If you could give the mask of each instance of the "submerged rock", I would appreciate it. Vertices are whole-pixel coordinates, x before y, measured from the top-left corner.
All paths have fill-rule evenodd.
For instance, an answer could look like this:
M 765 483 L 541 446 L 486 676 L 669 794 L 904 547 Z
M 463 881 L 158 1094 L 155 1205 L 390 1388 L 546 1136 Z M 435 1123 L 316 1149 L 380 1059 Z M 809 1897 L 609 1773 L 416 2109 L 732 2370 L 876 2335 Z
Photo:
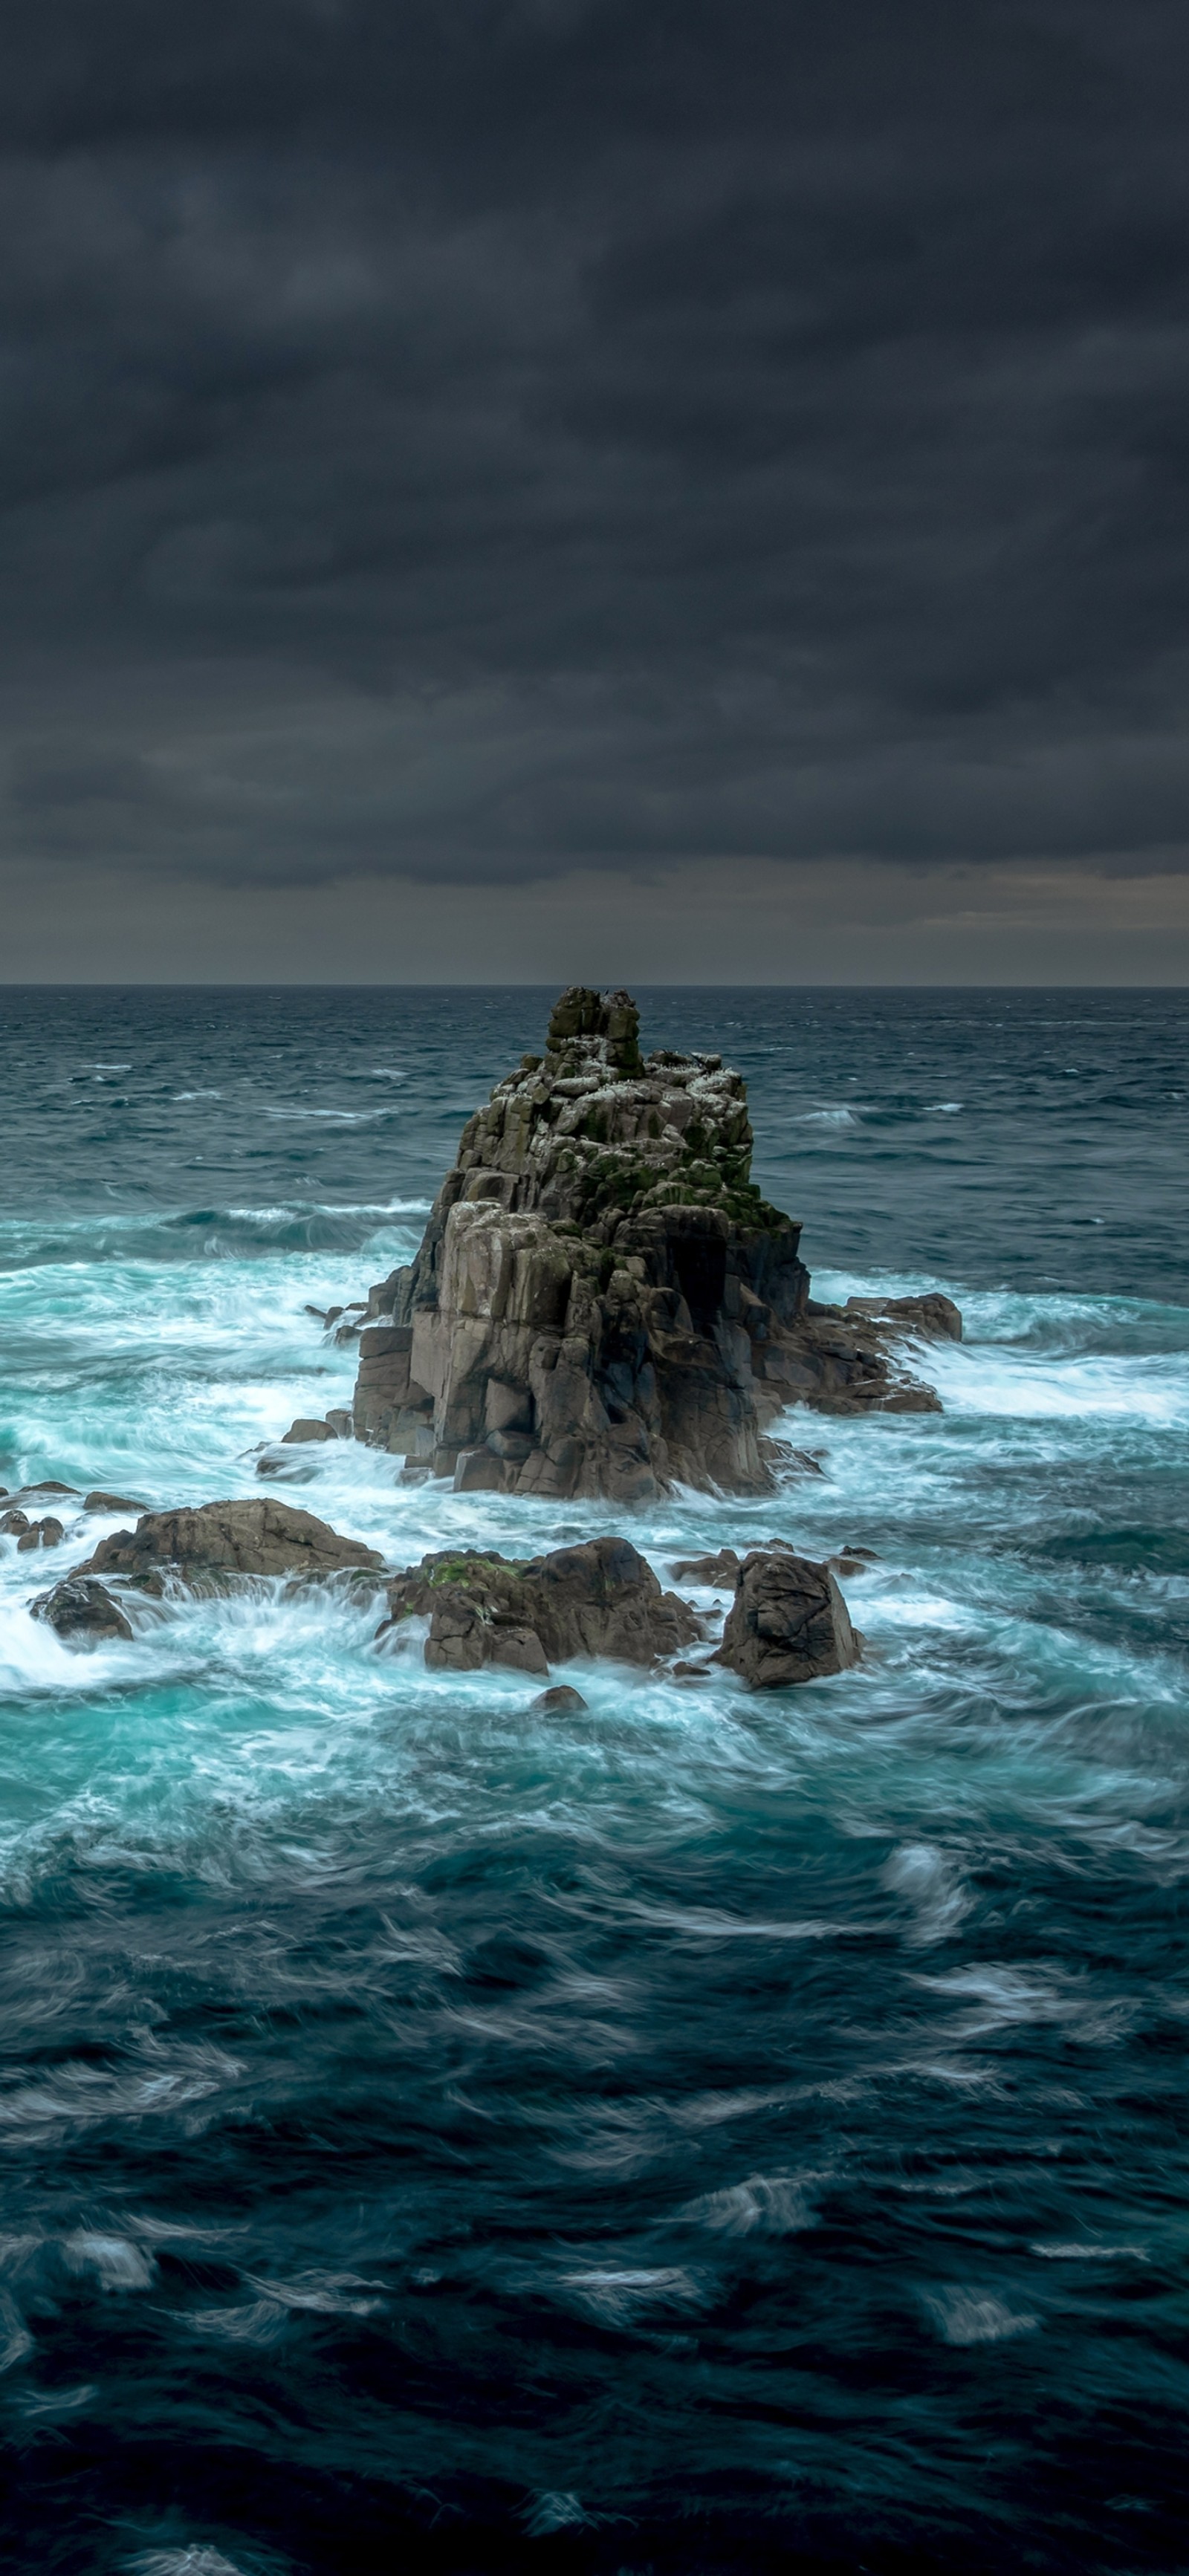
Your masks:
M 734 1601 L 728 1614 L 717 1659 L 756 1689 L 776 1688 L 839 1672 L 859 1661 L 859 1648 L 843 1598 L 829 1567 L 781 1550 L 749 1553 L 739 1570 Z
M 877 1314 L 813 1305 L 799 1250 L 800 1225 L 765 1202 L 750 1176 L 752 1140 L 744 1081 L 714 1054 L 640 1053 L 637 1007 L 628 995 L 570 988 L 553 1008 L 544 1058 L 526 1057 L 467 1123 L 414 1263 L 371 1291 L 354 1400 L 354 1433 L 470 1490 L 643 1501 L 676 1484 L 760 1493 L 773 1481 L 765 1425 L 794 1400 L 829 1411 L 938 1408 L 935 1394 L 892 1363 L 890 1345 L 924 1324 L 891 1308 L 949 1301 L 893 1301 Z
M 701 1636 L 701 1623 L 689 1604 L 663 1589 L 648 1563 L 625 1538 L 603 1537 L 525 1561 L 508 1561 L 493 1553 L 461 1550 L 430 1555 L 388 1585 L 389 1614 L 377 1634 L 390 1634 L 406 1617 L 430 1615 L 424 1660 L 431 1669 L 470 1671 L 491 1663 L 544 1674 L 551 1665 L 580 1657 L 603 1657 L 639 1665 L 656 1663 Z
M 725 1546 L 715 1554 L 686 1560 L 671 1565 L 669 1570 L 675 1581 L 685 1580 L 715 1588 L 734 1587 L 740 1564 L 739 1556 L 734 1549 Z
M 132 1641 L 133 1631 L 127 1617 L 112 1594 L 97 1580 L 78 1573 L 69 1575 L 31 1604 L 31 1615 L 52 1627 L 64 1644 L 84 1649 L 111 1639 Z
M 133 1532 L 119 1531 L 101 1542 L 89 1560 L 75 1571 L 79 1576 L 117 1574 L 134 1580 L 141 1589 L 160 1592 L 169 1574 L 190 1585 L 218 1589 L 231 1576 L 324 1576 L 344 1571 L 383 1572 L 384 1560 L 376 1551 L 343 1537 L 318 1517 L 272 1498 L 218 1501 L 197 1508 L 146 1513 Z
M 961 1312 L 954 1301 L 941 1292 L 930 1292 L 919 1295 L 887 1298 L 849 1297 L 843 1310 L 845 1314 L 865 1317 L 889 1325 L 896 1330 L 923 1338 L 961 1340 L 963 1331 Z
M 536 1696 L 529 1704 L 529 1714 L 547 1715 L 588 1713 L 589 1705 L 579 1691 L 568 1685 L 554 1685 Z

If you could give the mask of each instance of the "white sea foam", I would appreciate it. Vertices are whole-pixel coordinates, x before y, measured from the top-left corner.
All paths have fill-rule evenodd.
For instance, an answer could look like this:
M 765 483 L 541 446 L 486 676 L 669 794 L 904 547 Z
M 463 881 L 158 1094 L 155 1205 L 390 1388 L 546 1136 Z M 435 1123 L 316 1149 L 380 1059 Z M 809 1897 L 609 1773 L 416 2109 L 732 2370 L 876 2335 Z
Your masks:
M 1083 2262 L 1104 2262 L 1124 2259 L 1147 2263 L 1150 2258 L 1144 2247 L 1130 2243 L 1115 2244 L 1079 2240 L 1075 2241 L 1038 2241 L 1033 2243 L 1030 2250 L 1035 2256 L 1048 2260 Z
M 1035 2331 L 1039 2322 L 1034 2314 L 1013 2311 L 999 2297 L 957 2287 L 922 2294 L 923 2303 L 944 2342 L 959 2347 L 995 2343 Z
M 960 1879 L 953 1856 L 927 1842 L 900 1845 L 890 1856 L 881 1874 L 884 1885 L 910 1902 L 915 1918 L 906 1936 L 910 1942 L 923 1946 L 946 1939 L 955 1934 L 970 1909 L 970 1895 Z
M 218 2549 L 198 2543 L 178 2548 L 154 2549 L 140 2552 L 124 2562 L 131 2576 L 242 2576 L 242 2571 Z
M 141 2289 L 150 2285 L 155 2275 L 156 2263 L 127 2238 L 80 2229 L 62 2241 L 61 2252 L 67 2269 L 76 2274 L 91 2273 L 105 2290 L 126 2291 Z
M 534 2497 L 523 2517 L 529 2538 L 539 2538 L 567 2528 L 583 2527 L 588 2519 L 577 2495 L 570 2492 L 546 2491 Z
M 12 2369 L 32 2351 L 34 2341 L 16 2304 L 7 2292 L 0 2292 L 0 2376 Z
M 704 2304 L 708 2285 L 687 2267 L 592 2266 L 559 2275 L 559 2287 L 607 2325 L 630 2325 L 644 2312 L 668 2309 L 692 2309 Z
M 816 2214 L 807 2188 L 823 2178 L 819 2175 L 777 2174 L 769 2176 L 755 2173 L 736 2185 L 704 2196 L 687 2204 L 681 2215 L 713 2233 L 731 2237 L 761 2234 L 780 2238 L 815 2226 Z
M 272 1120 L 295 1122 L 320 1121 L 347 1126 L 367 1125 L 399 1115 L 399 1108 L 383 1104 L 371 1109 L 360 1111 L 350 1111 L 328 1108 L 284 1107 L 267 1107 L 264 1114 Z
M 1184 1354 L 1111 1354 L 1060 1356 L 985 1345 L 928 1345 L 928 1372 L 949 1411 L 1004 1420 L 1023 1419 L 1086 1423 L 1092 1420 L 1144 1423 L 1169 1429 L 1189 1426 L 1189 1358 Z

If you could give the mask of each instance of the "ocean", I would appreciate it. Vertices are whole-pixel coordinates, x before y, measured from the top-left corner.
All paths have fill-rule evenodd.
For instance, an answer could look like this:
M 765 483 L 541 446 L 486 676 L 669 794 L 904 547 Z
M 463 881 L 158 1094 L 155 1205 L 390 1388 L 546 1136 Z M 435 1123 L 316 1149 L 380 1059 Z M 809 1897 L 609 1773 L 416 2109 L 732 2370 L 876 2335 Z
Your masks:
M 1165 992 L 643 991 L 643 1043 L 717 1048 L 748 1077 L 760 1184 L 803 1223 L 815 1295 L 943 1287 L 963 1308 L 966 1340 L 928 1351 L 942 1415 L 787 1420 L 822 1468 L 761 1503 L 679 1494 L 635 1516 L 399 1484 L 400 1462 L 347 1442 L 294 1454 L 294 1483 L 260 1488 L 255 1458 L 298 1415 L 349 1402 L 355 1362 L 307 1310 L 355 1298 L 412 1252 L 465 1115 L 543 1031 L 552 994 L 520 989 L 0 991 L 0 1484 L 51 1479 L 166 1504 L 280 1491 L 403 1564 L 455 1540 L 520 1552 L 623 1526 L 661 1572 L 682 1553 L 781 1535 L 810 1555 L 873 1551 L 844 1589 L 868 1650 L 855 1671 L 772 1696 L 574 1667 L 586 1710 L 533 1715 L 525 1676 L 428 1674 L 415 1648 L 377 1649 L 375 1612 L 331 1591 L 196 1601 L 148 1613 L 135 1641 L 76 1656 L 27 1613 L 30 1597 L 128 1515 L 78 1517 L 52 1557 L 0 1540 L 0 2395 L 4 2564 L 77 2576 L 367 2576 L 395 2568 L 649 2576 L 767 2576 L 771 2570 L 1169 2571 L 1189 2566 L 1189 1691 L 1188 996 Z

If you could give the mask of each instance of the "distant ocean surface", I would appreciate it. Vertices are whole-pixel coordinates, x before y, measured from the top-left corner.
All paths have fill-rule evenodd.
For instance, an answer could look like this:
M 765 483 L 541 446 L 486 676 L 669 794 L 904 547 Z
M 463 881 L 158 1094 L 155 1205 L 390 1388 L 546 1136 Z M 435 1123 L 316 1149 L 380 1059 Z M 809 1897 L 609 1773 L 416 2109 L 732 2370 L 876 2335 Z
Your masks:
M 1189 996 L 1178 993 L 668 991 L 641 992 L 645 1043 L 717 1048 L 748 1077 L 761 1185 L 803 1223 L 816 1295 L 944 1287 L 964 1308 L 966 1342 L 929 1350 L 942 1416 L 789 1420 L 825 1470 L 762 1504 L 680 1495 L 637 1517 L 398 1485 L 399 1462 L 346 1442 L 301 1454 L 285 1493 L 404 1564 L 453 1540 L 523 1551 L 625 1526 L 662 1572 L 678 1553 L 781 1534 L 815 1557 L 858 1543 L 877 1560 L 844 1588 L 869 1650 L 857 1671 L 770 1698 L 575 1667 L 587 1713 L 530 1717 L 523 1675 L 442 1676 L 373 1643 L 375 1616 L 330 1593 L 190 1603 L 90 1657 L 68 1653 L 26 1604 L 120 1519 L 75 1519 L 53 1557 L 0 1540 L 0 2389 L 3 2564 L 76 2576 L 376 2576 L 398 2568 L 646 2576 L 775 2576 L 775 2570 L 1165 2572 L 1189 2567 Z M 257 1492 L 255 1454 L 294 1417 L 348 1402 L 355 1365 L 305 1310 L 354 1298 L 412 1252 L 465 1115 L 543 1031 L 551 993 L 519 990 L 0 992 L 0 1485 L 52 1478 L 167 1503 Z

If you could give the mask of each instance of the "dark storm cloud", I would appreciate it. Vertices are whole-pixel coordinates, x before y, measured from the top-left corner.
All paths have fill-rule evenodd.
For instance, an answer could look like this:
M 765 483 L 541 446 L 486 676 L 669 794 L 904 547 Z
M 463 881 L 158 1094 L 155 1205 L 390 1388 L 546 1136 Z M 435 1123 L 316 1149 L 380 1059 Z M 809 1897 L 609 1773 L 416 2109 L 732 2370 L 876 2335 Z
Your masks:
M 644 864 L 688 856 L 1090 857 L 1119 868 L 1181 865 L 1188 837 L 1189 182 L 1184 147 L 1189 21 L 1165 0 L 870 0 L 518 0 L 238 0 L 52 4 L 22 18 L 0 111 L 1 482 L 8 846 L 19 854 L 144 860 L 225 877 L 310 877 L 369 869 L 517 877 L 593 859 Z

